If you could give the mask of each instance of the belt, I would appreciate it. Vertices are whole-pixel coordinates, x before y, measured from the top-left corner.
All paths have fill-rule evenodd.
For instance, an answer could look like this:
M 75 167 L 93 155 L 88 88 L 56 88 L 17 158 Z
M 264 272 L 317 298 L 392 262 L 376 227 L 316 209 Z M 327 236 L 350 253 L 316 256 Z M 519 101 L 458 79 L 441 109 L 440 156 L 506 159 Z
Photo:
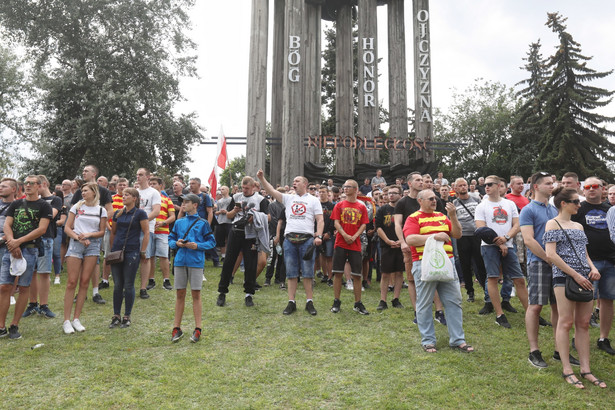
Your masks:
M 37 248 L 37 245 L 33 244 L 26 244 L 28 245 L 23 245 L 24 248 Z

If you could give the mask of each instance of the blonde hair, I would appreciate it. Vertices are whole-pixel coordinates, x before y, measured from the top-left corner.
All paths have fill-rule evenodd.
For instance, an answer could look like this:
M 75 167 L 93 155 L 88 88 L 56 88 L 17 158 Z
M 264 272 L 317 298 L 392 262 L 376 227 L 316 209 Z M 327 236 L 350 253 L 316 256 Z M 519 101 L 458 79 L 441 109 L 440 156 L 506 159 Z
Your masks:
M 93 191 L 95 195 L 94 201 L 95 205 L 99 205 L 100 197 L 100 193 L 98 184 L 94 182 L 89 182 L 82 185 L 81 190 L 86 187 Z M 81 199 L 76 205 L 76 209 L 79 210 L 85 203 L 85 199 Z

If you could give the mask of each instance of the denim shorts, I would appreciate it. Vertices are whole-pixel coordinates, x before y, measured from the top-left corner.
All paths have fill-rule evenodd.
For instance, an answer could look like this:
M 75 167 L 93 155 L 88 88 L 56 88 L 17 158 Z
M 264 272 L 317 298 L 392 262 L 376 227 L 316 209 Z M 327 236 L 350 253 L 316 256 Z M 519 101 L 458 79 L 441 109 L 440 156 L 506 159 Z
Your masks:
M 53 245 L 53 238 L 41 238 L 42 243 L 45 253 L 43 256 L 38 257 L 36 271 L 39 273 L 51 273 L 52 269 Z
M 327 240 L 322 242 L 322 246 L 318 248 L 318 252 L 319 254 L 323 254 L 323 252 L 321 252 L 321 249 L 324 249 L 324 256 L 327 257 L 331 257 L 333 256 L 334 242 L 335 242 L 334 238 L 331 238 Z
M 314 264 L 315 260 L 314 256 L 309 260 L 303 260 L 303 257 L 308 247 L 313 244 L 315 238 L 311 237 L 305 242 L 301 244 L 294 244 L 289 240 L 284 240 L 283 245 L 283 252 L 287 279 L 298 278 L 300 269 L 302 278 L 314 278 Z
M 168 258 L 169 254 L 168 255 L 169 248 L 168 244 L 168 240 L 169 234 L 154 234 L 155 256 L 164 258 Z
M 29 287 L 32 279 L 33 273 L 37 265 L 38 252 L 38 248 L 21 248 L 22 257 L 26 259 L 27 265 L 26 271 L 19 277 L 18 284 L 21 287 Z M 15 276 L 10 275 L 10 260 L 11 252 L 6 251 L 2 258 L 0 270 L 0 285 L 13 284 L 15 280 Z
M 615 265 L 609 261 L 603 260 L 593 261 L 596 268 L 599 272 L 601 276 L 598 282 L 598 296 L 600 299 L 615 300 Z
M 100 256 L 102 238 L 94 238 L 90 239 L 90 245 L 86 247 L 81 243 L 72 238 L 71 237 L 68 249 L 65 257 L 75 257 L 81 259 L 85 257 L 94 256 Z
M 156 247 L 155 240 L 155 236 L 151 231 L 149 234 L 149 239 L 148 246 L 146 250 L 146 260 L 155 256 Z M 142 244 L 144 236 L 143 232 L 142 231 L 140 234 L 140 247 Z
M 481 246 L 481 254 L 483 258 L 488 278 L 499 277 L 500 272 L 499 268 L 502 264 L 502 271 L 504 278 L 512 279 L 523 278 L 523 274 L 519 263 L 515 249 L 509 247 L 508 250 L 507 256 L 503 257 L 498 247 L 494 246 Z

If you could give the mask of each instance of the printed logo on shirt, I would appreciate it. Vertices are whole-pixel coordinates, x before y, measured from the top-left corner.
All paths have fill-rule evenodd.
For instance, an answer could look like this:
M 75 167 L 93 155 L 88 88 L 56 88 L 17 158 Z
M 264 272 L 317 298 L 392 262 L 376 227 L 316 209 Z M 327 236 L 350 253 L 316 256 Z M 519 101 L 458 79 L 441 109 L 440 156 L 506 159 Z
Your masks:
M 343 209 L 340 216 L 340 220 L 342 223 L 353 224 L 357 224 L 361 219 L 362 214 L 361 213 L 358 209 L 350 207 L 346 208 L 343 208 Z
M 599 209 L 592 209 L 585 215 L 586 225 L 595 229 L 606 230 L 608 229 L 606 218 L 606 214 L 603 210 Z
M 388 227 L 392 225 L 392 215 L 386 215 L 384 216 L 383 225 L 386 227 Z
M 492 221 L 496 223 L 496 224 L 503 225 L 507 223 L 508 219 L 508 213 L 500 206 L 498 206 L 493 208 L 493 217 Z
M 291 205 L 291 211 L 294 216 L 301 216 L 305 214 L 307 210 L 306 205 L 302 203 L 298 203 L 296 202 Z

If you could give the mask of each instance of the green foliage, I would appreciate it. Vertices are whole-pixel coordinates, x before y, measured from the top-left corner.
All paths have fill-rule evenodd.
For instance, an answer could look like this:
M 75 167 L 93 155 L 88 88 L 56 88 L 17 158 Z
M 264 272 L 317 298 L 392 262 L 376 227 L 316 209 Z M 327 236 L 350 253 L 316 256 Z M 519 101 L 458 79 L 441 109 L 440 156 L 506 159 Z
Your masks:
M 611 181 L 615 175 L 607 167 L 606 162 L 615 160 L 615 145 L 608 140 L 608 136 L 615 136 L 615 132 L 609 130 L 601 124 L 615 122 L 615 118 L 594 113 L 595 109 L 610 104 L 614 92 L 586 84 L 609 75 L 614 71 L 598 72 L 588 67 L 586 62 L 592 59 L 581 54 L 581 47 L 566 30 L 565 19 L 558 13 L 549 13 L 546 25 L 558 36 L 559 42 L 554 55 L 550 57 L 547 66 L 552 73 L 546 85 L 543 98 L 544 104 L 544 113 L 541 120 L 545 131 L 539 143 L 541 150 L 536 161 L 536 167 L 561 175 L 567 171 L 574 171 L 582 178 L 594 175 Z
M 231 187 L 233 185 L 241 185 L 241 180 L 246 174 L 246 159 L 244 155 L 240 155 L 242 156 L 232 159 L 229 163 L 223 172 L 221 173 L 219 186 L 224 185 Z
M 473 177 L 477 176 L 477 171 L 482 175 L 493 174 L 507 176 L 513 172 L 509 158 L 510 153 L 508 150 L 517 102 L 513 90 L 501 83 L 477 79 L 474 84 L 462 93 L 454 91 L 453 96 L 453 103 L 446 114 L 436 109 L 434 129 L 434 141 L 442 141 L 468 144 L 452 151 L 436 151 L 436 162 L 440 162 L 440 169 L 446 175 Z
M 140 165 L 155 170 L 160 166 L 184 171 L 192 145 L 200 141 L 201 136 L 194 120 L 195 114 L 179 115 L 173 114 L 174 104 L 182 99 L 179 89 L 178 76 L 195 75 L 193 50 L 196 45 L 183 34 L 189 26 L 188 10 L 194 0 L 174 0 L 164 1 L 134 0 L 129 2 L 117 0 L 70 0 L 62 2 L 39 2 L 16 0 L 3 0 L 0 4 L 0 21 L 16 44 L 24 44 L 35 67 L 35 85 L 41 92 L 39 111 L 32 122 L 41 132 L 31 137 L 37 156 L 28 165 L 28 171 L 47 174 L 51 180 L 73 177 L 84 163 L 95 163 L 103 174 L 118 173 L 132 175 Z

